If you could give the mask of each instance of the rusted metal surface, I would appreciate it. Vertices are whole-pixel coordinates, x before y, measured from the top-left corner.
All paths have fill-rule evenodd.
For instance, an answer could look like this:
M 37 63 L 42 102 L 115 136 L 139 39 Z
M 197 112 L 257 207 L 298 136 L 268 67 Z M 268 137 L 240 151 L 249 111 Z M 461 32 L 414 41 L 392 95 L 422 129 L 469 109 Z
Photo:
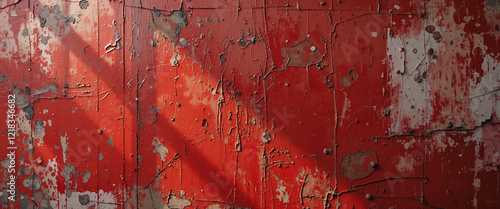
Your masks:
M 16 95 L 16 200 L 9 201 L 9 149 L 0 149 L 2 206 L 6 208 L 396 208 L 496 208 L 500 203 L 499 173 L 500 163 L 500 52 L 499 48 L 500 1 L 304 1 L 184 1 L 126 0 L 117 1 L 5 0 L 0 3 L 0 72 L 1 112 L 8 112 L 8 95 Z M 7 143 L 7 125 L 1 125 L 1 144 Z

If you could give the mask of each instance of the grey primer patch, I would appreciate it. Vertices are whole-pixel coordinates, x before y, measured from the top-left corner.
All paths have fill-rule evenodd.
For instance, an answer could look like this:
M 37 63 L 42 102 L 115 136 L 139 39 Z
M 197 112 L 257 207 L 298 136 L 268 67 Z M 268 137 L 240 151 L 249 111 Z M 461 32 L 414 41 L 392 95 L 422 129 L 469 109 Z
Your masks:
M 88 9 L 86 8 L 90 5 L 89 4 L 87 0 L 80 0 L 79 3 L 79 7 L 82 9 Z
M 18 170 L 18 175 L 30 175 L 31 173 L 29 169 L 22 167 Z
M 14 90 L 15 98 L 15 102 L 16 106 L 20 109 L 22 109 L 27 106 L 29 105 L 29 101 L 28 97 L 24 94 L 21 94 L 19 93 L 24 91 L 21 89 L 16 89 Z
M 25 114 L 26 119 L 28 120 L 32 120 L 34 116 L 34 112 L 33 107 L 32 105 L 29 105 L 25 107 L 24 106 L 23 110 Z
M 8 189 L 4 187 L 2 191 L 2 207 L 4 208 L 8 208 L 8 198 L 9 194 L 7 190 Z
M 261 139 L 263 143 L 264 142 L 265 143 L 269 143 L 271 140 L 270 134 L 266 131 L 264 131 Z
M 70 178 L 70 174 L 76 175 L 77 174 L 75 170 L 75 167 L 68 164 L 67 163 L 64 169 L 61 173 L 61 177 L 62 175 L 66 181 L 66 182 L 69 181 Z
M 48 40 L 52 37 L 48 36 L 40 35 L 40 42 L 45 45 L 46 45 L 48 44 Z
M 26 151 L 30 153 L 33 153 L 33 138 L 28 138 L 27 140 L 23 140 L 23 143 L 26 145 L 28 145 L 28 148 L 26 148 Z
M 104 156 L 103 157 L 102 153 L 99 153 L 99 157 L 98 155 L 99 160 L 102 160 Z
M 20 207 L 21 209 L 25 209 L 29 208 L 30 201 L 30 197 L 27 194 L 23 193 L 22 192 L 20 199 L 19 197 L 20 201 Z
M 26 187 L 32 190 L 32 191 L 36 191 L 40 189 L 41 187 L 41 181 L 39 177 L 35 174 L 33 174 L 28 178 L 24 179 L 23 184 Z
M 51 205 L 50 204 L 50 199 L 51 199 L 49 195 L 45 193 L 41 192 L 36 192 L 34 195 L 34 201 L 32 202 L 39 202 L 39 205 L 41 205 L 37 208 L 46 209 L 53 209 Z M 35 208 L 37 207 L 32 207 Z
M 52 85 L 48 85 L 48 86 L 39 90 L 35 90 L 35 93 L 31 96 L 35 96 L 40 94 L 49 92 L 50 90 L 53 94 L 57 93 L 57 87 Z
M 73 191 L 69 189 L 66 189 L 66 197 L 69 198 L 71 197 Z
M 87 170 L 87 172 L 83 174 L 83 182 L 86 183 L 87 183 L 91 176 L 91 174 L 89 170 Z
M 6 81 L 6 76 L 2 74 L 1 76 L 0 74 L 0 83 L 2 83 Z
M 157 30 L 162 34 L 164 38 L 174 43 L 177 43 L 179 35 L 181 28 L 186 28 L 188 24 L 187 17 L 185 12 L 182 6 L 180 10 L 175 10 L 169 15 L 164 15 L 159 11 L 155 7 L 151 12 L 153 22 Z
M 80 20 L 76 20 L 82 15 L 74 15 L 68 16 L 62 12 L 59 5 L 55 3 L 50 10 L 48 5 L 43 6 L 38 16 L 40 21 L 40 27 L 47 27 L 53 30 L 51 31 L 58 36 L 67 35 L 71 30 L 70 24 L 72 23 L 74 24 Z
M 6 169 L 8 169 L 9 164 L 10 166 L 9 160 L 10 162 L 9 158 L 5 158 L 7 159 L 0 161 L 0 164 Z
M 41 119 L 37 119 L 35 122 L 34 135 L 36 138 L 43 139 L 44 135 L 45 137 L 45 132 L 44 123 Z
M 22 33 L 23 37 L 27 37 L 29 34 L 29 32 L 27 28 L 26 28 L 22 30 L 24 31 Z
M 79 201 L 81 205 L 86 205 L 90 203 L 90 198 L 88 194 L 84 194 L 86 195 L 79 195 Z
M 109 145 L 114 146 L 113 140 L 111 136 L 107 141 Z

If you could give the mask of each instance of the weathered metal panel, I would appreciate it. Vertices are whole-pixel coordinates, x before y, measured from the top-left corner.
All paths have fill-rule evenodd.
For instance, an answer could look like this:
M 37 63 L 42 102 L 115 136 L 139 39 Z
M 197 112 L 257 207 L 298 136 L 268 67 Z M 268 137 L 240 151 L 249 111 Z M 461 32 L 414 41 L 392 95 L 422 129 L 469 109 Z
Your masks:
M 176 1 L 130 0 L 113 1 L 7 0 L 0 4 L 0 108 L 7 119 L 1 129 L 1 166 L 2 207 L 9 208 L 454 208 L 495 208 L 499 203 L 500 121 L 500 58 L 499 43 L 500 1 L 294 1 Z M 16 95 L 16 160 L 8 159 L 9 97 Z M 15 176 L 15 201 L 9 201 L 10 175 Z M 15 174 L 9 171 L 10 162 L 15 162 Z

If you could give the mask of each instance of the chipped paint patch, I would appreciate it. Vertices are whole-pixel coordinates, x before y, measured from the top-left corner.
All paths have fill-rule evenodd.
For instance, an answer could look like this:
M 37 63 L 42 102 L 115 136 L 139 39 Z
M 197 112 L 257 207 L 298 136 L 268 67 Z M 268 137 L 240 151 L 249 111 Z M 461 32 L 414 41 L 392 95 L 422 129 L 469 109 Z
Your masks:
M 23 180 L 23 185 L 27 188 L 33 191 L 36 191 L 40 189 L 41 187 L 41 183 L 40 179 L 37 174 L 32 174 L 30 177 Z
M 158 139 L 157 137 L 154 137 L 152 144 L 155 148 L 153 151 L 153 153 L 160 155 L 161 161 L 165 162 L 166 160 L 166 155 L 169 151 Z
M 284 203 L 290 203 L 290 197 L 287 191 L 287 189 L 284 185 L 284 182 L 282 180 L 278 180 L 278 184 L 276 190 L 277 193 L 278 191 L 277 198 Z
M 486 121 L 496 114 L 499 119 L 500 109 L 498 109 L 498 98 L 497 96 L 500 89 L 500 60 L 496 60 L 487 53 L 481 66 L 482 70 L 484 73 L 481 77 L 477 72 L 473 74 L 469 82 L 470 82 L 469 95 L 470 93 L 470 108 L 472 112 L 472 116 L 475 121 L 475 126 L 479 126 L 482 122 Z
M 344 176 L 352 180 L 362 179 L 368 177 L 371 173 L 375 171 L 375 168 L 371 164 L 373 163 L 378 164 L 377 155 L 374 150 L 368 149 L 364 151 L 359 151 L 349 154 L 343 155 L 340 161 L 342 165 L 341 171 Z
M 399 156 L 397 157 L 397 161 L 395 165 L 396 169 L 401 173 L 412 172 L 414 171 L 415 164 L 415 160 L 413 157 L 413 156 L 406 154 L 408 155 L 403 156 Z
M 180 10 L 175 10 L 170 14 L 166 15 L 159 11 L 155 9 L 151 11 L 152 20 L 157 29 L 162 35 L 162 36 L 175 44 L 177 43 L 181 29 L 187 27 L 188 23 L 186 14 L 183 8 L 181 6 Z
M 215 204 L 208 206 L 207 209 L 222 209 L 220 205 L 216 204 Z
M 167 202 L 168 208 L 184 209 L 186 207 L 191 205 L 191 203 L 189 200 L 185 199 L 178 198 L 175 194 L 171 193 L 168 195 L 168 199 Z
M 426 50 L 434 46 L 436 44 L 431 41 L 423 42 L 428 39 L 425 32 L 419 31 L 413 36 L 406 36 L 408 35 L 390 37 L 387 41 L 387 56 L 390 58 L 389 61 L 390 70 L 389 75 L 390 80 L 389 84 L 393 90 L 391 101 L 392 110 L 390 115 L 391 123 L 390 131 L 395 134 L 407 134 L 410 129 L 419 129 L 424 128 L 433 112 L 431 108 L 428 108 L 431 86 L 428 85 L 427 80 L 429 66 L 432 59 L 426 54 Z M 417 25 L 422 24 L 421 22 L 413 22 Z M 437 48 L 433 50 L 437 51 Z
M 114 139 L 110 136 L 108 140 L 107 141 L 110 146 L 114 146 L 113 140 Z
M 32 96 L 34 96 L 49 92 L 49 91 L 54 94 L 57 93 L 57 87 L 53 85 L 47 85 L 47 87 L 45 87 L 39 90 L 35 90 L 35 94 L 34 92 Z
M 43 144 L 44 143 L 43 138 L 45 135 L 45 125 L 46 123 L 40 119 L 36 120 L 34 124 L 35 124 L 34 131 L 34 137 L 35 139 L 39 139 L 39 144 Z
M 285 66 L 302 67 L 306 67 L 310 65 L 318 63 L 322 60 L 322 56 L 315 46 L 306 39 L 300 42 L 293 46 L 289 47 L 283 47 L 281 50 L 281 55 L 286 59 L 284 62 Z
M 64 136 L 61 134 L 60 138 L 62 150 L 63 158 L 63 162 L 66 163 L 67 161 L 67 151 L 69 143 L 68 144 L 67 138 L 68 140 L 67 135 L 67 134 L 66 132 Z

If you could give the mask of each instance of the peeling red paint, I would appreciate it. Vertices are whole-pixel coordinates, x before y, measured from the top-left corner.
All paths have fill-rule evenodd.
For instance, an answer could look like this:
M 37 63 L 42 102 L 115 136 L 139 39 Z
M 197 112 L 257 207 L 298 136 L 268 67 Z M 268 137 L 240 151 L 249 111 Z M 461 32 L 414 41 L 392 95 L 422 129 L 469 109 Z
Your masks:
M 494 208 L 499 204 L 498 179 L 500 159 L 499 135 L 500 105 L 500 53 L 498 49 L 500 9 L 499 1 L 304 1 L 158 1 L 154 0 L 98 1 L 9 1 L 0 2 L 0 89 L 0 108 L 6 112 L 7 94 L 17 95 L 17 202 L 3 202 L 3 207 L 17 208 L 306 208 Z M 2 188 L 7 188 L 6 149 L 0 150 Z M 1 130 L 2 144 L 7 136 Z

